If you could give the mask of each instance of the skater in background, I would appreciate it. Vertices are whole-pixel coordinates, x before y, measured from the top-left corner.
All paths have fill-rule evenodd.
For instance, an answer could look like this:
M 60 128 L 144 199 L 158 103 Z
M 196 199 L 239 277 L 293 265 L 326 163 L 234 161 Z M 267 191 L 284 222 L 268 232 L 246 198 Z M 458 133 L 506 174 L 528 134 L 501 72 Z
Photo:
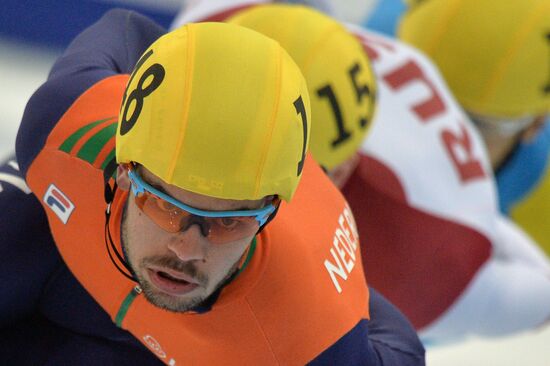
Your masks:
M 320 21 L 321 15 L 298 8 L 263 5 L 261 1 L 243 1 L 236 5 L 225 1 L 205 0 L 182 12 L 174 26 L 200 20 L 224 20 L 251 27 L 279 41 L 296 60 L 306 77 L 312 100 L 312 155 L 326 168 L 334 182 L 341 187 L 356 217 L 363 244 L 365 272 L 370 283 L 400 307 L 427 342 L 445 342 L 462 339 L 470 335 L 497 336 L 534 328 L 544 323 L 550 316 L 550 272 L 547 259 L 524 233 L 498 211 L 496 190 L 489 159 L 480 136 L 448 90 L 437 70 L 425 56 L 400 42 L 354 26 L 348 28 L 362 42 L 371 62 L 373 73 L 372 82 L 364 82 L 371 68 L 341 61 L 343 52 L 320 47 L 333 38 L 329 31 L 323 38 L 310 39 L 295 29 Z
M 450 88 L 483 137 L 486 144 L 498 187 L 499 207 L 504 214 L 508 215 L 532 237 L 549 256 L 550 249 L 550 121 L 548 117 L 550 112 L 550 4 L 544 0 L 514 0 L 502 2 L 494 0 L 425 0 L 410 8 L 401 21 L 399 32 L 400 38 L 424 51 L 438 66 Z

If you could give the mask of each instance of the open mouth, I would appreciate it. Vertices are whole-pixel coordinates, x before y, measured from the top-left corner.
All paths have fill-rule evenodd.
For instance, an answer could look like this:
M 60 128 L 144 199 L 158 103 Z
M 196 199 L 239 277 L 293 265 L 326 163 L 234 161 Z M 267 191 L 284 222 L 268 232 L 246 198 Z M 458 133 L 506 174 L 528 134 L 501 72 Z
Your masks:
M 184 284 L 189 284 L 189 282 L 185 280 L 174 277 L 167 273 L 162 271 L 157 271 L 158 275 L 163 278 L 168 280 L 173 281 Z
M 152 283 L 155 287 L 161 291 L 170 295 L 179 296 L 187 294 L 199 286 L 197 283 L 191 282 L 179 276 L 160 270 L 149 268 L 147 270 Z

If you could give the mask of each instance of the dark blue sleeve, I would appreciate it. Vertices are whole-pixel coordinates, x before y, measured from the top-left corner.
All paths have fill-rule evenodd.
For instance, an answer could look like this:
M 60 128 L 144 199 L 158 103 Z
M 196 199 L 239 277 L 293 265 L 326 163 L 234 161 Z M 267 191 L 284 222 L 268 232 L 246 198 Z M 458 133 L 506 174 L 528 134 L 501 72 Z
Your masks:
M 114 342 L 101 338 L 75 332 L 57 325 L 39 314 L 34 314 L 33 316 L 15 325 L 0 329 L 0 359 L 2 365 L 30 365 L 53 366 L 66 365 L 89 366 L 105 365 L 128 366 L 160 366 L 165 365 L 151 351 L 137 341 L 133 342 Z
M 61 260 L 51 237 L 46 216 L 40 203 L 27 187 L 14 158 L 12 158 L 0 165 L 0 257 L 2 261 L 0 268 L 0 328 L 16 322 L 32 313 L 37 309 L 42 291 L 50 276 L 60 264 Z
M 49 134 L 63 114 L 82 93 L 102 79 L 117 74 L 130 73 L 142 53 L 158 38 L 165 33 L 164 29 L 151 20 L 132 11 L 116 9 L 108 12 L 96 23 L 82 32 L 69 46 L 65 52 L 55 63 L 46 82 L 33 94 L 26 106 L 16 142 L 16 154 L 24 177 L 31 163 L 43 146 Z
M 312 361 L 310 365 L 320 366 L 325 365 L 404 366 L 418 366 L 425 365 L 425 351 L 410 322 L 402 315 L 400 311 L 396 308 L 374 289 L 370 288 L 370 321 L 365 319 L 360 321 L 353 329 L 332 346 Z
M 50 233 L 46 215 L 38 198 L 33 196 L 19 171 L 13 156 L 0 165 L 0 257 L 2 261 L 0 267 L 0 365 L 157 365 L 162 363 L 128 332 L 115 326 L 110 317 L 79 283 L 63 262 Z

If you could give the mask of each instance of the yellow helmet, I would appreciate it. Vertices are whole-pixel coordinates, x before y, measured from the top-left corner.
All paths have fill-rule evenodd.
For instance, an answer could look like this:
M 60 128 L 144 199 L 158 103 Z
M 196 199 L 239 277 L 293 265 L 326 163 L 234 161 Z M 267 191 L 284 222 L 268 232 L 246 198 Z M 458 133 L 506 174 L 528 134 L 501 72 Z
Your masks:
M 309 138 L 310 104 L 305 81 L 299 69 L 291 58 L 278 43 L 254 31 L 234 25 L 219 23 L 199 23 L 187 25 L 161 37 L 140 58 L 129 80 L 121 108 L 116 139 L 117 163 L 134 162 L 141 164 L 165 182 L 196 193 L 223 199 L 256 199 L 275 194 L 286 200 L 290 200 L 299 182 Z
M 437 64 L 461 104 L 467 109 L 480 115 L 506 117 L 518 117 L 528 115 L 544 114 L 550 111 L 550 2 L 546 0 L 429 0 L 411 9 L 402 19 L 398 33 L 401 38 L 426 52 Z
M 373 116 L 376 91 L 375 78 L 365 51 L 359 41 L 346 30 L 342 25 L 319 12 L 303 6 L 276 4 L 271 4 L 246 10 L 229 19 L 230 22 L 245 26 L 267 35 L 280 43 L 289 53 L 300 67 L 309 87 L 312 110 L 312 127 L 310 148 L 313 156 L 320 164 L 330 169 L 341 163 L 353 155 L 361 144 L 369 127 Z

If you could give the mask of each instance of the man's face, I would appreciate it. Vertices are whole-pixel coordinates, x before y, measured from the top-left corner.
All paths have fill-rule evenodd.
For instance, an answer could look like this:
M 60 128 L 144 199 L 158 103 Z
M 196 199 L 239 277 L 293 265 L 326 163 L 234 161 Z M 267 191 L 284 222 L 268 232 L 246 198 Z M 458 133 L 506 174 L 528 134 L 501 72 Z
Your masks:
M 527 142 L 536 136 L 544 122 L 545 116 L 530 117 L 522 118 L 504 118 L 480 116 L 473 113 L 469 113 L 471 119 L 474 123 L 481 134 L 487 147 L 492 167 L 495 171 L 503 165 L 516 146 L 521 142 Z
M 255 235 L 252 235 L 236 241 L 220 244 L 213 244 L 202 234 L 198 225 L 192 225 L 183 232 L 171 233 L 162 229 L 138 208 L 134 200 L 134 195 L 130 193 L 123 218 L 121 230 L 123 247 L 129 263 L 142 288 L 147 299 L 156 306 L 172 311 L 181 312 L 189 310 L 200 304 L 213 293 L 235 272 L 240 261 Z M 214 198 L 190 192 L 165 183 L 142 166 L 137 171 L 146 182 L 176 199 L 190 206 L 204 210 L 217 211 L 255 209 L 263 206 L 265 200 L 230 200 Z M 119 167 L 117 182 L 121 189 L 128 190 L 130 186 L 127 170 Z

